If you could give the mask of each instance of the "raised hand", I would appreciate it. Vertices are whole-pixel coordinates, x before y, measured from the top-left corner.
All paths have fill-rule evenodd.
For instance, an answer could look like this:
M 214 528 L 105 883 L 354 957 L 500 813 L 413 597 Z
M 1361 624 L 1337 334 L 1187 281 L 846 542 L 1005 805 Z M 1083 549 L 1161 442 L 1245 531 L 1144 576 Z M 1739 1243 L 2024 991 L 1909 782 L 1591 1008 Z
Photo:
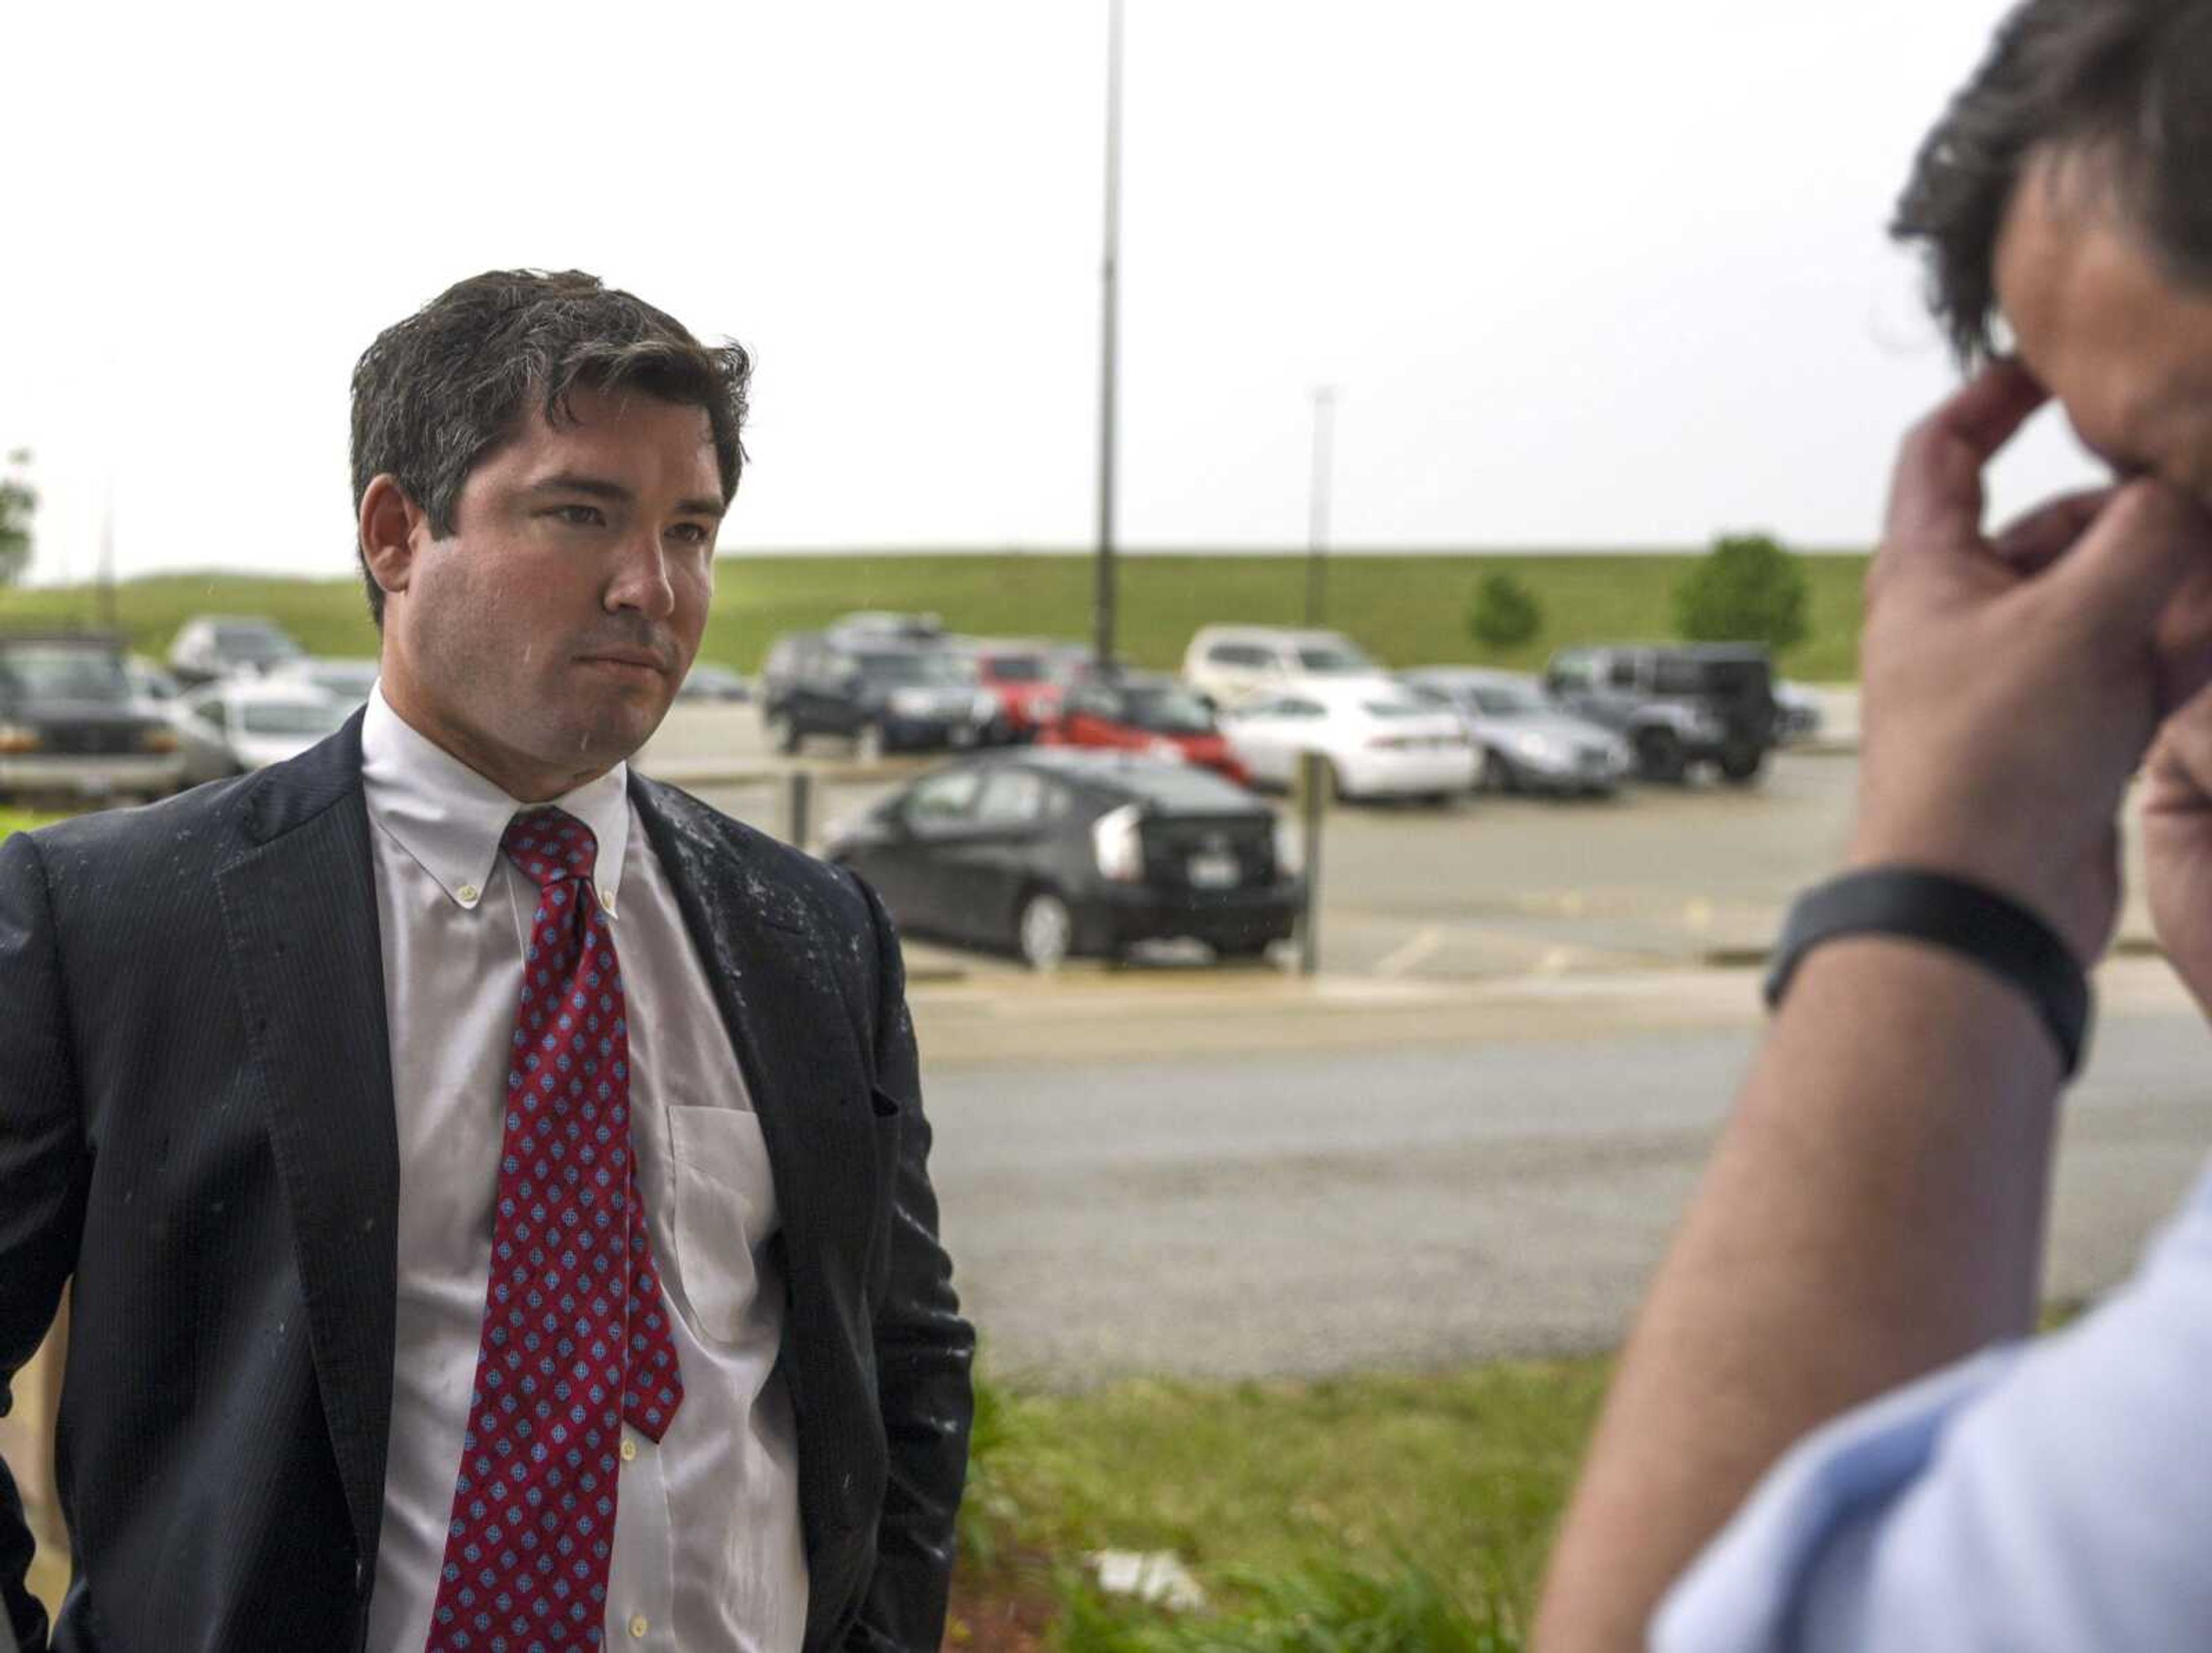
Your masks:
M 2154 479 L 2055 501 L 1994 538 L 1984 530 L 1983 470 L 2046 397 L 2026 370 L 2007 362 L 1983 372 L 1912 432 L 1900 452 L 1882 547 L 1868 579 L 1861 805 L 1849 857 L 1854 865 L 1911 864 L 1968 877 L 2022 901 L 2055 926 L 2086 965 L 2110 942 L 2120 896 L 2116 817 L 2125 789 L 2174 697 L 2176 644 L 2160 647 L 2168 610 L 2212 565 L 2212 522 L 2187 495 Z

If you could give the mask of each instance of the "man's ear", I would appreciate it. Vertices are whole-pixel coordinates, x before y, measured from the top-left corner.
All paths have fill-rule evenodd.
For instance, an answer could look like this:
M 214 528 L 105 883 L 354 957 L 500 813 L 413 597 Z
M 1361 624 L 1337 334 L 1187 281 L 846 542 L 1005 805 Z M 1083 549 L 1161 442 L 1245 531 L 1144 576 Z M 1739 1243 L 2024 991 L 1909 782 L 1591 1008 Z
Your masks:
M 416 547 L 432 538 L 427 515 L 390 473 L 380 473 L 371 481 L 363 494 L 359 514 L 358 534 L 361 554 L 370 575 L 387 596 L 408 590 Z

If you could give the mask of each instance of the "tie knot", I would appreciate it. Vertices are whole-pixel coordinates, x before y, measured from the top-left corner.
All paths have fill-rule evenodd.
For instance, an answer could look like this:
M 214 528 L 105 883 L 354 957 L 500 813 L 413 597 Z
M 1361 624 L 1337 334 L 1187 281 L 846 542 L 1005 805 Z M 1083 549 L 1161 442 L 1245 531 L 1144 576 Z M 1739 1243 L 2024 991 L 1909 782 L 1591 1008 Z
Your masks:
M 593 873 L 597 844 L 590 827 L 559 809 L 544 809 L 516 815 L 502 836 L 501 848 L 513 862 L 543 890 L 567 878 L 587 883 Z

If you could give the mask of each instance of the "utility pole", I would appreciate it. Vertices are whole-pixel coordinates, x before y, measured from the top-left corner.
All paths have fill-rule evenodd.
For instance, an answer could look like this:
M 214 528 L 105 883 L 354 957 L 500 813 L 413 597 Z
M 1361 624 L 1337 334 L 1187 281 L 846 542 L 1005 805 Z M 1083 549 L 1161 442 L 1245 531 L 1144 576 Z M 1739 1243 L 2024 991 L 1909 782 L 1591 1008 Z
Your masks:
M 1102 269 L 1102 332 L 1097 553 L 1095 557 L 1094 653 L 1101 671 L 1112 667 L 1116 659 L 1116 589 L 1115 530 L 1119 214 L 1122 33 L 1122 0 L 1109 0 L 1109 33 L 1104 235 Z
M 118 629 L 114 569 L 113 500 L 113 485 L 111 478 L 107 487 L 104 504 L 97 589 L 100 625 L 111 632 Z
M 1333 465 L 1333 432 L 1335 396 L 1334 387 L 1322 386 L 1313 391 L 1313 433 L 1310 494 L 1310 520 L 1304 624 L 1311 629 L 1326 623 L 1326 559 L 1329 534 L 1330 497 Z

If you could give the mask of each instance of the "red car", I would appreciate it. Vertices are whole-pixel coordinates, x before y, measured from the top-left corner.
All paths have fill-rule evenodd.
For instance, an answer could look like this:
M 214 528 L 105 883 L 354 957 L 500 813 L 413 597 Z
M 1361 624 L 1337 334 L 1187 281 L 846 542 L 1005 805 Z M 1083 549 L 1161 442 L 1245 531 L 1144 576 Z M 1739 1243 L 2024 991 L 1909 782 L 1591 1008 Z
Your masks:
M 1042 744 L 1150 752 L 1158 756 L 1171 756 L 1213 770 L 1241 786 L 1249 782 L 1249 772 L 1231 751 L 1220 731 L 1211 704 L 1171 678 L 1123 674 L 1111 679 L 1078 684 L 1067 691 L 1059 720 L 1040 737 Z
M 1013 649 L 984 648 L 972 655 L 979 685 L 997 698 L 1004 719 L 1016 740 L 1034 738 L 1060 714 L 1062 689 L 1053 678 L 1047 658 L 1040 652 Z

